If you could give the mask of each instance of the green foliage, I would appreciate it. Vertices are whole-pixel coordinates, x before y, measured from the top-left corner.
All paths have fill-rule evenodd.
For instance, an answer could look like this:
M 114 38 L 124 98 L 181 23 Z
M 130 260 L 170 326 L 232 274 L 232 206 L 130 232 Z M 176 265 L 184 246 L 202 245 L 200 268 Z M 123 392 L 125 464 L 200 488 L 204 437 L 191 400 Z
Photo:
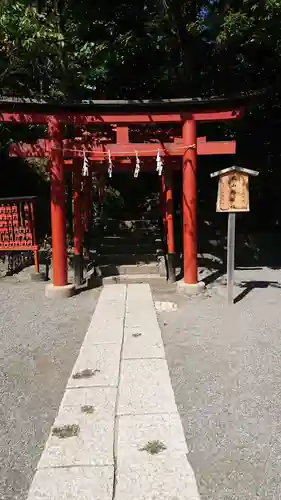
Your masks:
M 214 2 L 207 17 L 208 24 L 215 48 L 214 52 L 220 71 L 220 75 L 231 76 L 231 82 L 217 78 L 217 88 L 222 89 L 224 84 L 227 91 L 232 91 L 235 87 L 239 92 L 263 88 L 269 91 L 276 91 L 279 86 L 279 78 L 278 71 L 280 64 L 280 58 L 281 38 L 280 34 L 281 8 L 281 2 L 272 0 L 261 2 L 248 1 L 241 2 L 227 2 L 227 9 L 221 6 L 226 2 Z
M 281 2 L 272 0 L 261 2 L 246 1 L 242 2 L 202 1 L 198 2 L 169 0 L 156 3 L 151 0 L 141 2 L 118 0 L 113 3 L 108 0 L 93 3 L 89 0 L 43 1 L 33 2 L 9 0 L 0 5 L 0 80 L 3 93 L 12 92 L 21 95 L 41 95 L 53 97 L 92 98 L 150 97 L 218 93 L 248 90 L 254 87 L 267 86 L 266 77 L 268 70 L 273 74 L 272 64 L 281 64 L 274 59 L 280 56 L 280 36 Z M 228 76 L 233 72 L 233 77 L 227 83 L 222 76 L 223 71 Z
M 249 1 L 238 2 L 233 0 L 145 0 L 141 1 L 131 0 L 96 0 L 2 0 L 0 7 L 0 81 L 2 94 L 62 99 L 129 99 L 182 97 L 239 94 L 262 90 L 263 97 L 249 112 L 241 124 L 235 125 L 242 161 L 258 161 L 269 179 L 273 174 L 279 178 L 279 136 L 277 132 L 280 121 L 281 98 L 280 93 L 281 55 L 281 2 L 277 0 Z M 0 141 L 2 145 L 11 140 L 28 139 L 38 131 L 31 127 L 22 131 L 13 129 L 12 134 L 3 124 L 0 128 Z M 117 209 L 121 209 L 116 201 L 112 192 L 112 203 Z M 262 182 L 262 175 L 257 182 Z
M 38 95 L 65 98 L 120 98 L 163 97 L 185 95 L 241 92 L 280 84 L 276 69 L 280 64 L 281 38 L 280 33 L 281 1 L 269 0 L 262 2 L 209 1 L 149 0 L 141 2 L 118 0 L 111 2 L 107 0 L 95 2 L 88 0 L 44 0 L 35 2 L 9 0 L 1 3 L 0 12 L 0 80 L 3 93 L 14 93 L 20 95 Z
M 64 45 L 64 38 L 63 34 L 59 32 L 56 22 L 49 18 L 44 14 L 40 14 L 35 7 L 27 6 L 22 2 L 14 2 L 12 1 L 0 6 L 0 81 L 3 92 L 12 92 L 19 95 L 23 94 L 43 93 L 48 90 L 51 94 L 55 92 L 54 83 L 52 76 L 55 72 L 57 67 L 61 67 L 61 55 Z

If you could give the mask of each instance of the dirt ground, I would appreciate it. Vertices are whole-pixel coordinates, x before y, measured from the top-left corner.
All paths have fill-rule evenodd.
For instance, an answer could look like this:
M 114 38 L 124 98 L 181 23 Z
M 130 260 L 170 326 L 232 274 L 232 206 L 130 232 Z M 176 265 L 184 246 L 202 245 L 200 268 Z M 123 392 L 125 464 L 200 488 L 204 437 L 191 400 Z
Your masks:
M 181 416 L 190 453 L 189 458 L 195 472 L 202 500 L 252 500 L 256 499 L 271 500 L 281 499 L 280 467 L 281 463 L 280 415 L 281 411 L 281 317 L 280 313 L 281 295 L 280 271 L 267 268 L 253 268 L 235 271 L 237 303 L 231 307 L 226 306 L 224 278 L 214 283 L 204 295 L 184 300 L 177 298 L 176 294 L 167 294 L 154 292 L 155 300 L 171 300 L 178 306 L 177 310 L 163 311 L 158 313 L 176 400 Z
M 15 276 L 0 279 L 0 355 L 1 359 L 0 374 L 0 498 L 4 500 L 25 500 L 35 469 L 59 406 L 69 374 L 76 359 L 99 295 L 99 290 L 91 290 L 66 300 L 54 301 L 46 299 L 44 293 L 45 283 L 30 283 L 28 269 Z

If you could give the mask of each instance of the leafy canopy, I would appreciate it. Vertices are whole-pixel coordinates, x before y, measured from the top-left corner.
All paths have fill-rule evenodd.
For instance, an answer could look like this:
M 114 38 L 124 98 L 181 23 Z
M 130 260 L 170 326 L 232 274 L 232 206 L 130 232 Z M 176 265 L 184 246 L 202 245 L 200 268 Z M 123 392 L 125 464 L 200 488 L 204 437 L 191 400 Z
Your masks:
M 0 82 L 3 93 L 14 93 L 18 95 L 41 95 L 60 98 L 131 98 L 180 96 L 236 93 L 261 88 L 276 92 L 279 87 L 281 44 L 280 24 L 281 18 L 281 2 L 277 0 L 255 1 L 233 1 L 149 0 L 138 2 L 134 0 L 99 1 L 81 0 L 38 0 L 34 2 L 19 0 L 2 0 L 0 8 Z

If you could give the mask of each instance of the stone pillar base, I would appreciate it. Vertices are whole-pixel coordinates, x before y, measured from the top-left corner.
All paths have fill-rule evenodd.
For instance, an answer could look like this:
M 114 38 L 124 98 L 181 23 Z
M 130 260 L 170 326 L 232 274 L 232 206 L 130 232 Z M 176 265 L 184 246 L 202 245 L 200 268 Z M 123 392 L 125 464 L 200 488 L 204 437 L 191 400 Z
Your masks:
M 168 253 L 167 256 L 168 277 L 168 278 L 170 282 L 176 282 L 176 278 L 175 259 L 175 253 Z
M 36 282 L 47 281 L 48 279 L 46 273 L 42 272 L 35 272 L 30 274 L 30 278 L 32 282 Z
M 200 282 L 193 284 L 188 284 L 184 283 L 184 280 L 181 280 L 177 282 L 177 291 L 182 294 L 187 295 L 194 295 L 199 294 L 203 292 L 205 288 L 205 284 L 204 282 Z
M 64 298 L 68 298 L 74 295 L 75 293 L 75 287 L 73 284 L 69 284 L 64 286 L 55 286 L 52 284 L 48 284 L 45 289 L 45 296 L 50 299 Z
M 77 287 L 81 286 L 83 282 L 83 258 L 82 254 L 78 254 L 73 256 L 74 279 L 74 280 L 76 288 Z

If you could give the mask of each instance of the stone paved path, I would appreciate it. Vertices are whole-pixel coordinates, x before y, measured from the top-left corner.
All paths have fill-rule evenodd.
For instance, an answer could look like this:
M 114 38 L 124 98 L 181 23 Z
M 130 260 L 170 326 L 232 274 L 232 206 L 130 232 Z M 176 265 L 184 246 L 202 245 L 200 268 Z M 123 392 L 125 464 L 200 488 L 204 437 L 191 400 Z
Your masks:
M 235 272 L 237 286 L 236 291 L 242 299 L 230 309 L 226 306 L 221 287 L 217 282 L 207 295 L 180 302 L 178 311 L 159 314 L 170 373 L 177 403 L 181 416 L 190 453 L 189 458 L 195 472 L 201 500 L 281 500 L 281 440 L 280 436 L 281 392 L 281 307 L 280 270 L 261 268 Z
M 194 473 L 187 460 L 187 447 L 170 380 L 160 331 L 149 286 L 142 285 L 111 285 L 104 287 L 71 375 L 54 424 L 42 455 L 29 493 L 28 500 L 123 500 L 199 500 Z M 66 430 L 70 433 L 69 437 L 61 437 Z

